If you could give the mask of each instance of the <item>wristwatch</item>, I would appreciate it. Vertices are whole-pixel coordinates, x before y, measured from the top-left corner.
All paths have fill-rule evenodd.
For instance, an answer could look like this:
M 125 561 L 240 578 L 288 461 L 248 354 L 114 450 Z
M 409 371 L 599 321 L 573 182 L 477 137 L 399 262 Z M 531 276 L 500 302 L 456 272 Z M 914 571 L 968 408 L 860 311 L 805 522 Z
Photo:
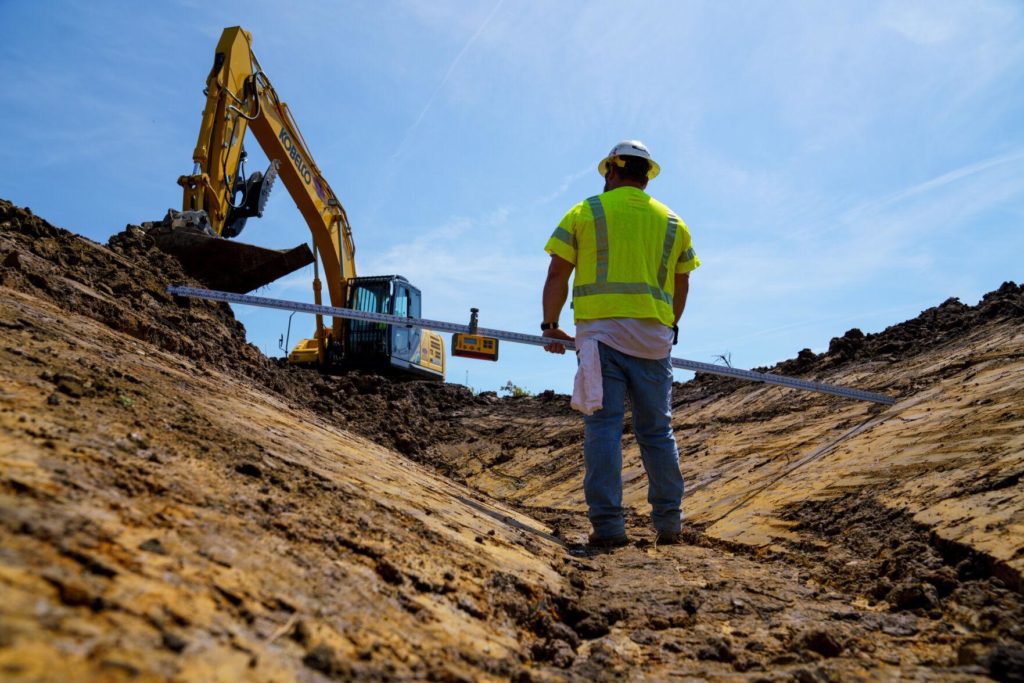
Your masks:
M 557 321 L 553 322 L 544 322 L 540 324 L 540 329 L 543 331 L 558 329 L 559 325 Z

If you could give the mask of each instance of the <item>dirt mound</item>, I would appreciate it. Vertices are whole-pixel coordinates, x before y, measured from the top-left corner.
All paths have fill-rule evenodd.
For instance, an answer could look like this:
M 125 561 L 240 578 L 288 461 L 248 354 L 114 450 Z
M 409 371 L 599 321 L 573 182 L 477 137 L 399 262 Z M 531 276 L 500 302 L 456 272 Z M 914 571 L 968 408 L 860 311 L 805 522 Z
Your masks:
M 130 227 L 112 238 L 106 247 L 54 226 L 26 210 L 0 199 L 0 284 L 53 301 L 70 310 L 102 322 L 114 329 L 201 363 L 224 369 L 249 367 L 260 364 L 262 353 L 245 342 L 245 330 L 226 307 L 205 302 L 177 302 L 164 291 L 169 282 L 192 282 L 181 269 L 177 260 L 156 249 L 140 228 Z
M 998 289 L 987 294 L 974 306 L 965 305 L 956 298 L 950 298 L 938 306 L 927 309 L 913 319 L 889 327 L 877 334 L 865 334 L 858 328 L 849 329 L 843 336 L 833 338 L 826 353 L 815 354 L 809 349 L 802 349 L 795 359 L 783 361 L 769 370 L 779 374 L 799 374 L 837 369 L 856 363 L 871 361 L 888 362 L 907 359 L 945 344 L 988 323 L 1008 318 L 1024 319 L 1024 287 L 1013 282 L 1005 282 Z
M 808 376 L 842 370 L 864 362 L 892 363 L 909 359 L 951 342 L 984 325 L 1006 319 L 1024 319 L 1024 285 L 1006 281 L 997 289 L 988 293 L 974 306 L 965 305 L 957 298 L 950 298 L 938 306 L 927 309 L 911 320 L 893 325 L 878 333 L 866 334 L 857 328 L 852 328 L 839 337 L 833 337 L 826 352 L 817 355 L 809 348 L 801 349 L 795 358 L 782 361 L 770 367 L 752 368 L 757 371 L 789 376 Z M 724 395 L 750 383 L 740 380 L 698 373 L 692 381 L 675 385 L 673 403 L 678 405 Z
M 0 199 L 0 284 L 42 297 L 172 353 L 178 354 L 205 366 L 252 378 L 288 399 L 334 419 L 348 429 L 414 457 L 421 456 L 429 444 L 452 438 L 457 427 L 446 420 L 454 411 L 479 403 L 490 404 L 489 397 L 478 399 L 461 385 L 420 382 L 396 382 L 374 374 L 354 373 L 334 378 L 267 359 L 255 346 L 246 342 L 245 329 L 226 304 L 172 297 L 165 292 L 168 284 L 202 285 L 187 276 L 178 260 L 158 249 L 152 239 L 136 226 L 128 226 L 103 246 L 52 225 L 26 210 Z
M 165 293 L 168 284 L 203 285 L 188 276 L 176 258 L 160 250 L 141 228 L 130 225 L 101 245 L 57 227 L 6 200 L 0 200 L 0 284 L 44 298 L 204 366 L 248 377 L 297 404 L 309 407 L 350 430 L 420 461 L 430 461 L 429 448 L 433 444 L 463 439 L 467 433 L 452 417 L 466 410 L 504 411 L 526 417 L 557 411 L 569 415 L 568 396 L 546 392 L 536 397 L 503 398 L 490 391 L 476 396 L 463 385 L 413 381 L 397 381 L 372 373 L 353 372 L 342 376 L 327 376 L 268 358 L 245 339 L 245 329 L 227 304 L 173 297 Z
M 461 438 L 464 432 L 458 424 L 450 420 L 453 415 L 476 402 L 476 398 L 468 388 L 460 385 L 417 381 L 407 382 L 395 381 L 375 374 L 355 372 L 335 377 L 325 376 L 311 370 L 287 366 L 282 362 L 260 377 L 266 386 L 335 420 L 344 427 L 420 461 L 426 460 L 426 449 L 433 443 Z

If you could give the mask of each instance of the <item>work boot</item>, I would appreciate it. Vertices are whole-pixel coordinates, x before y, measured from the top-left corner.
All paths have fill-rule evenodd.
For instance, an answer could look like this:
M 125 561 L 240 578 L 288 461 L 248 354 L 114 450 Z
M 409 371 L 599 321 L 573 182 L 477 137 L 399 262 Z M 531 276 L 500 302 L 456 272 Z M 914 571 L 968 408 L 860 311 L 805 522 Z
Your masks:
M 594 548 L 616 548 L 624 546 L 629 543 L 628 537 L 624 534 L 617 536 L 606 537 L 598 536 L 592 533 L 588 539 L 588 546 Z
M 676 531 L 661 531 L 657 533 L 655 541 L 656 545 L 674 545 L 680 543 L 680 532 Z

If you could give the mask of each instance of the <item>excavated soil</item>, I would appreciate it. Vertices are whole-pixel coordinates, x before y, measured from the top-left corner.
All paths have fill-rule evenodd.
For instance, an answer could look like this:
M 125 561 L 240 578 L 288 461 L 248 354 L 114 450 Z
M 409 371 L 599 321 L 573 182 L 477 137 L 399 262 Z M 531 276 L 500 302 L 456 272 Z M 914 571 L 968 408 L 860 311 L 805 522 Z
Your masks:
M 350 430 L 411 456 L 420 455 L 428 444 L 448 440 L 454 427 L 444 419 L 458 409 L 482 400 L 460 385 L 419 382 L 395 382 L 374 374 L 354 373 L 339 377 L 326 377 L 267 358 L 253 345 L 246 342 L 244 326 L 236 320 L 227 304 L 177 298 L 166 293 L 167 284 L 203 285 L 186 275 L 177 259 L 159 250 L 141 228 L 129 226 L 102 246 L 57 227 L 5 201 L 0 201 L 0 222 L 4 227 L 0 250 L 5 256 L 2 285 L 59 302 L 68 309 L 167 351 L 195 361 L 200 367 L 247 377 L 290 400 L 331 417 Z M 400 422 L 392 418 L 396 413 L 404 416 Z
M 852 680 L 1024 680 L 1024 602 L 1020 577 L 1024 556 L 1024 288 L 1007 282 L 971 307 L 953 299 L 875 335 L 850 329 L 819 356 L 807 350 L 767 370 L 883 391 L 900 399 L 891 409 L 769 388 L 704 374 L 673 388 L 674 423 L 687 482 L 685 539 L 677 546 L 656 546 L 646 518 L 645 481 L 628 424 L 624 440 L 629 546 L 604 553 L 585 548 L 580 421 L 561 394 L 505 399 L 449 384 L 405 382 L 360 372 L 332 378 L 264 358 L 226 305 L 168 296 L 167 284 L 197 284 L 132 225 L 100 246 L 0 200 L 0 380 L 0 586 L 0 671 L 4 680 Z

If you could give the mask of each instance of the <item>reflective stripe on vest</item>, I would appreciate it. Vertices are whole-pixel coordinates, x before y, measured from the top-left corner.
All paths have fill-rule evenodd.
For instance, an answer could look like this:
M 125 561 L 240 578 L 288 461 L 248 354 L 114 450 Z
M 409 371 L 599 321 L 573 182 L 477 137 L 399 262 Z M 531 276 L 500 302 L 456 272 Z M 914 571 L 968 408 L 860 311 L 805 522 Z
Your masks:
M 612 294 L 648 294 L 668 304 L 672 304 L 672 298 L 664 289 L 641 282 L 605 282 L 574 286 L 573 291 L 574 298 L 593 295 Z
M 577 243 L 574 235 L 563 228 L 559 227 L 554 230 L 553 237 L 555 238 L 571 247 L 573 250 L 577 250 Z
M 660 288 L 664 289 L 667 281 L 668 267 L 669 258 L 675 241 L 678 223 L 678 218 L 670 213 L 668 217 L 668 222 L 662 255 L 661 262 L 658 273 L 658 283 Z
M 608 282 L 608 229 L 603 207 L 598 196 L 593 196 L 586 200 L 591 209 L 594 219 L 596 255 L 596 281 L 591 284 L 573 286 L 573 298 L 606 294 L 647 294 L 670 305 L 674 301 L 665 289 L 668 277 L 669 261 L 676 237 L 679 219 L 670 213 L 668 217 L 666 232 L 658 275 L 658 286 L 653 286 L 645 282 Z M 693 259 L 693 250 L 689 249 L 689 258 Z M 565 241 L 560 234 L 556 229 L 556 236 Z M 566 230 L 566 236 L 572 237 Z
M 596 283 L 602 283 L 607 281 L 608 273 L 608 232 L 603 207 L 598 196 L 592 196 L 586 200 L 591 209 L 593 216 L 595 231 L 596 265 Z

